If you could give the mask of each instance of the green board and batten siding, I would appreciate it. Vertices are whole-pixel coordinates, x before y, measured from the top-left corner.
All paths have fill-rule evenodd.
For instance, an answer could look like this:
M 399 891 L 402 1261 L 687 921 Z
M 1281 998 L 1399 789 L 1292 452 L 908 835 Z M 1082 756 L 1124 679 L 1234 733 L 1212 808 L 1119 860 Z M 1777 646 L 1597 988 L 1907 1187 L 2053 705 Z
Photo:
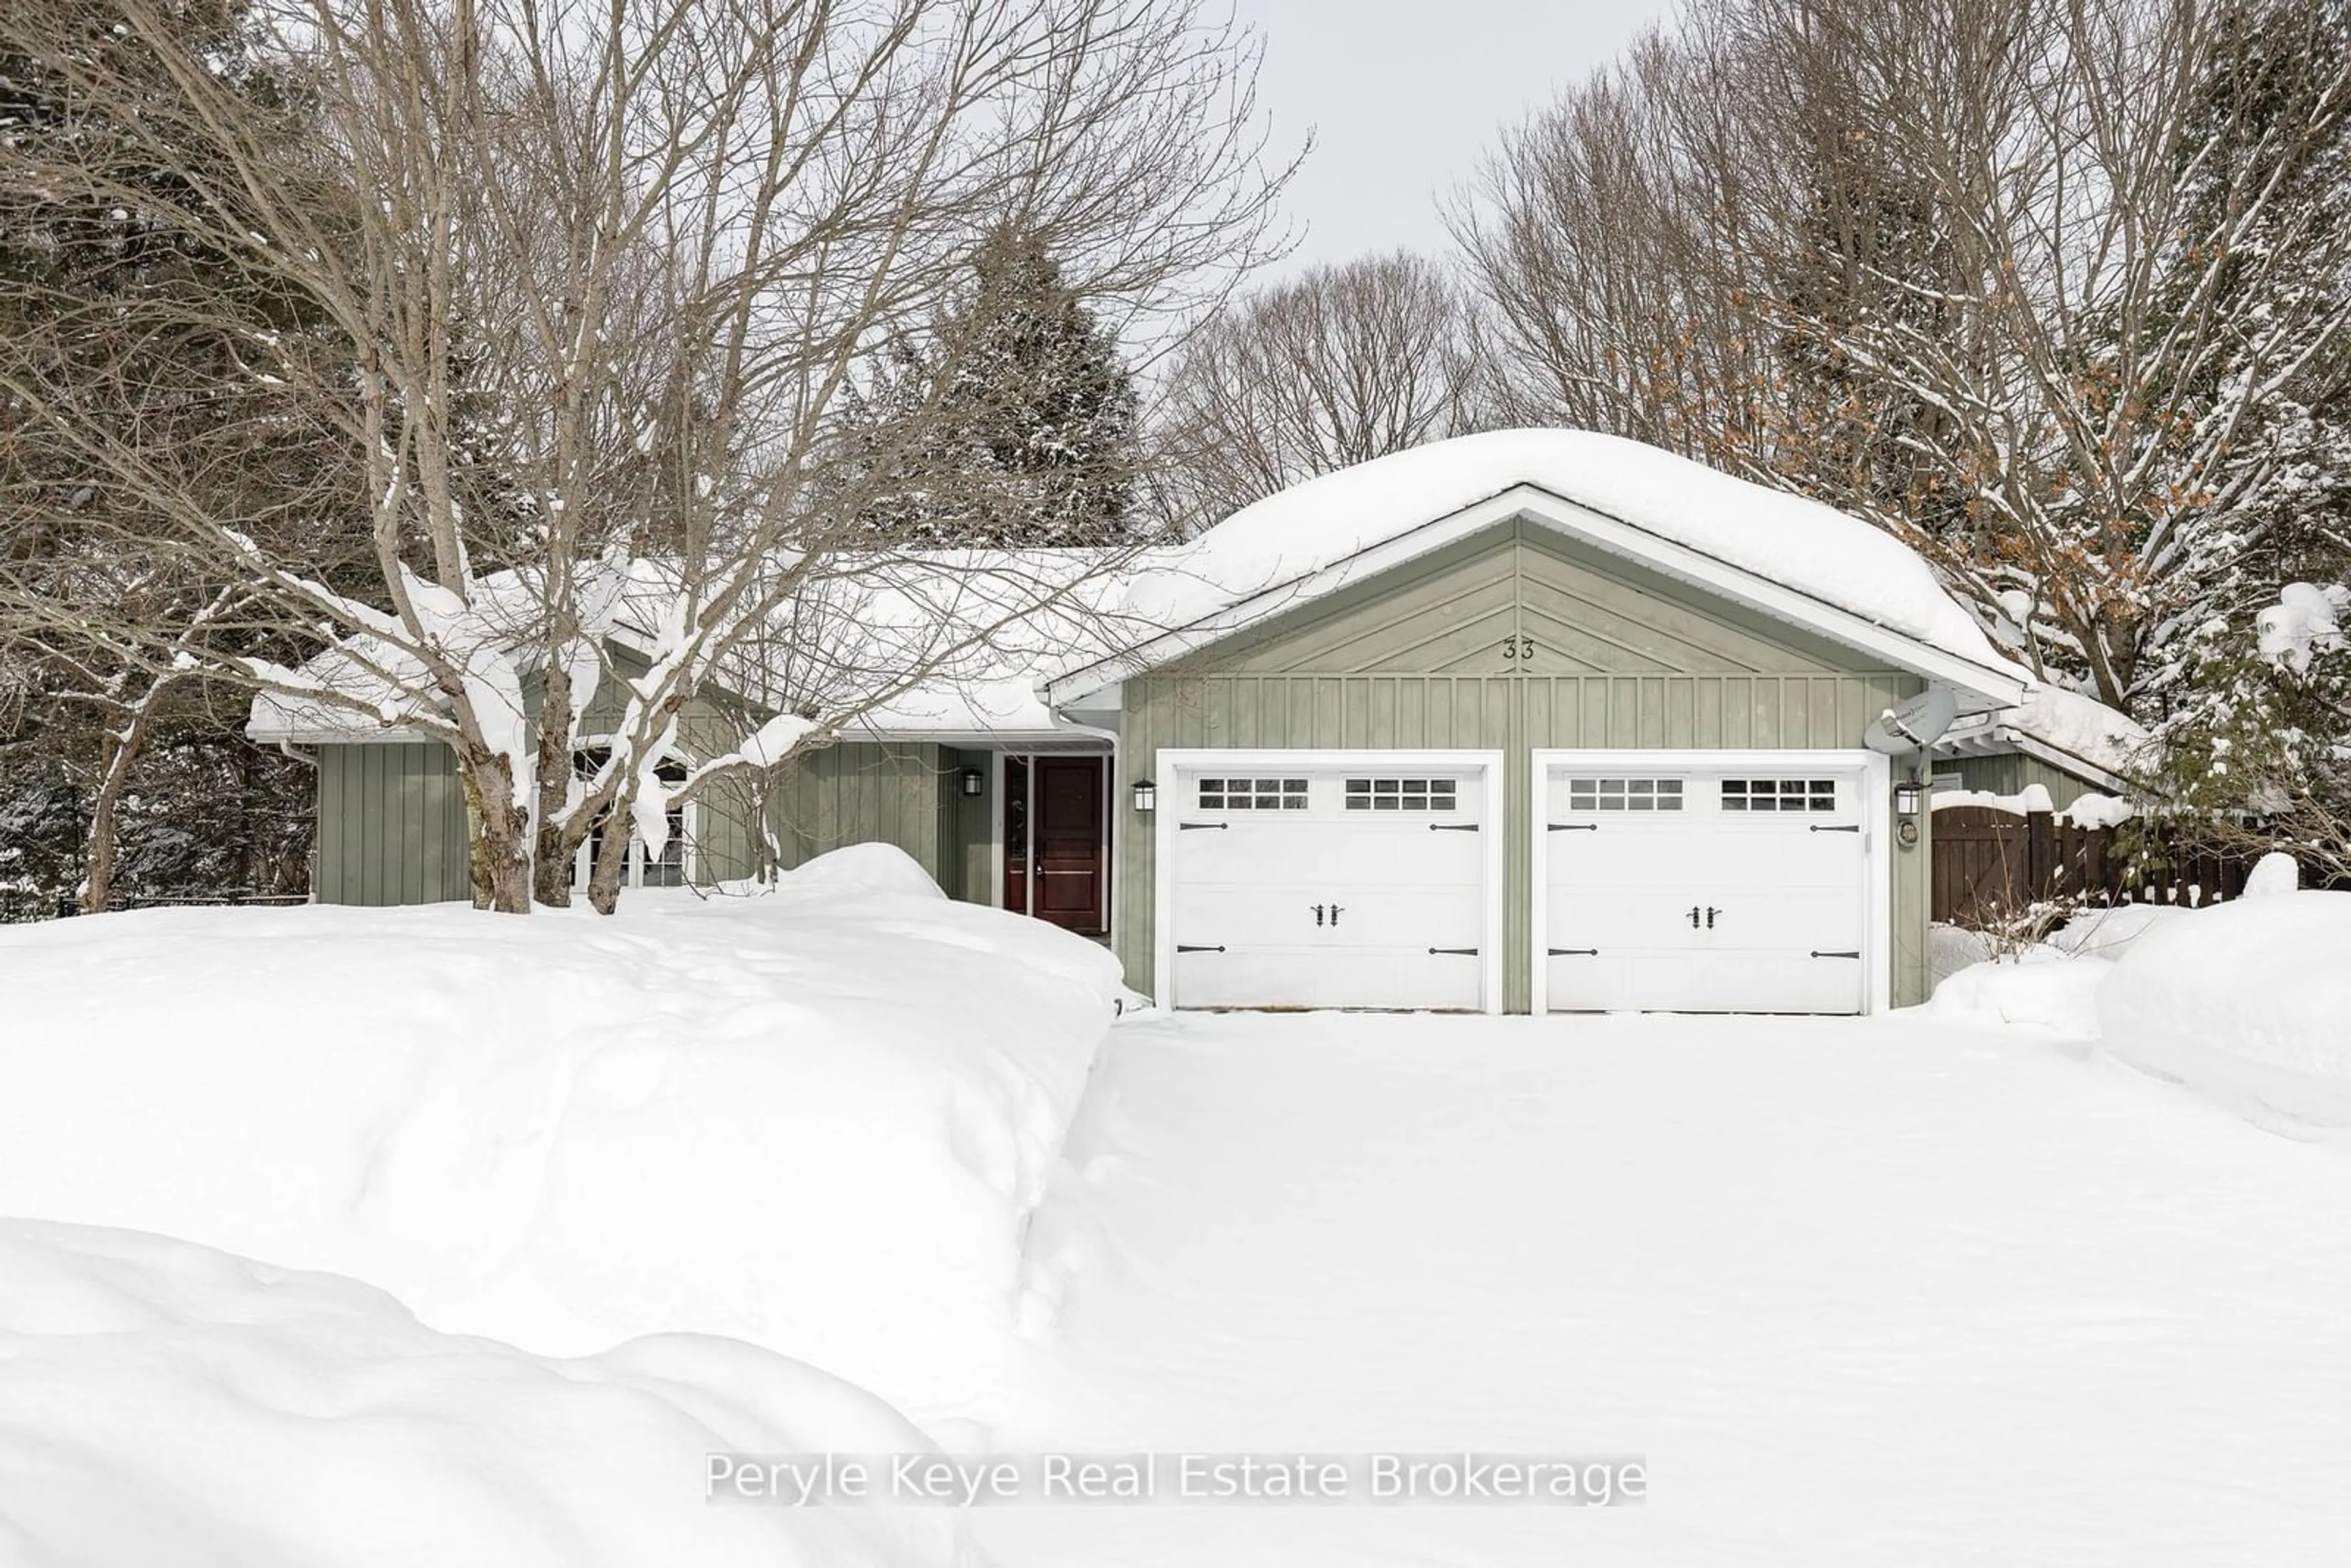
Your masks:
M 902 849 L 953 892 L 969 883 L 977 889 L 964 895 L 986 899 L 986 802 L 960 800 L 953 789 L 953 756 L 935 747 L 856 743 L 810 753 L 758 790 L 725 779 L 705 792 L 694 821 L 694 857 L 698 881 L 714 882 L 753 876 L 762 862 L 760 836 L 752 826 L 764 805 L 778 863 L 788 869 L 828 850 L 859 842 L 889 842 Z M 314 890 L 321 903 L 383 905 L 470 899 L 469 821 L 453 753 L 438 741 L 323 746 L 317 750 L 319 804 Z M 726 730 L 716 716 L 699 716 L 682 727 L 682 747 L 691 758 L 716 755 Z
M 998 802 L 998 781 L 992 778 L 993 754 L 987 751 L 943 749 L 939 755 L 941 841 L 935 874 L 943 888 L 957 899 L 984 904 L 994 903 L 994 809 Z M 980 796 L 964 796 L 959 791 L 959 774 L 966 769 L 977 769 L 987 781 Z
M 1153 837 L 1150 821 L 1131 810 L 1131 783 L 1152 774 L 1163 747 L 1489 749 L 1504 752 L 1505 1008 L 1520 1012 L 1530 1004 L 1531 753 L 1544 748 L 1855 748 L 1868 720 L 1925 683 L 1802 632 L 1706 599 L 1692 589 L 1576 546 L 1538 524 L 1512 522 L 1126 684 L 1122 723 L 1117 944 L 1131 986 L 1154 985 Z M 1925 841 L 1894 854 L 1894 994 L 1897 1005 L 1925 999 L 1929 857 Z
M 767 817 L 783 866 L 789 869 L 827 851 L 860 842 L 884 842 L 900 848 L 935 878 L 940 877 L 947 843 L 954 832 L 953 795 L 945 752 L 937 746 L 847 743 L 807 754 L 780 773 L 766 790 Z
M 438 741 L 325 746 L 317 752 L 318 802 L 314 894 L 320 902 L 346 904 L 387 905 L 471 898 L 469 815 L 453 753 Z

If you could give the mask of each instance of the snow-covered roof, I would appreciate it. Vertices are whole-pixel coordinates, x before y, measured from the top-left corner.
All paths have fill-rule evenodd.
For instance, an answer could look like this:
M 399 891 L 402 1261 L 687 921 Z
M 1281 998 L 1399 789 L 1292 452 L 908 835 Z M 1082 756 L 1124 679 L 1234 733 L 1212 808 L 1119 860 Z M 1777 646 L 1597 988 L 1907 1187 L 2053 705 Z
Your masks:
M 1040 696 L 1040 671 L 1050 657 L 1104 653 L 1118 615 L 1107 606 L 1114 557 L 1087 552 L 973 550 L 835 555 L 804 580 L 770 631 L 750 632 L 721 661 L 716 684 L 759 708 L 788 709 L 824 693 L 817 706 L 853 714 L 841 732 L 852 739 L 1091 744 L 1107 736 L 1056 716 Z M 254 740 L 307 745 L 419 739 L 433 732 L 446 706 L 418 695 L 433 686 L 421 663 L 391 637 L 362 633 L 322 652 L 295 669 L 271 665 L 262 672 L 277 687 L 256 695 L 246 728 Z M 674 569 L 639 559 L 614 571 L 587 619 L 602 643 L 650 664 L 675 637 L 680 591 Z M 536 587 L 507 570 L 477 580 L 467 641 L 527 674 L 544 652 Z M 593 690 L 598 669 L 574 669 L 574 691 Z M 517 685 L 507 703 L 519 723 L 523 692 Z M 456 623 L 453 612 L 434 625 Z
M 977 681 L 924 683 L 864 714 L 847 729 L 852 738 L 906 739 L 980 746 L 1012 739 L 1108 740 L 1108 733 L 1060 719 L 1042 699 L 1033 673 L 996 674 Z
M 2151 733 L 2128 716 L 2084 695 L 2045 684 L 2034 684 L 2018 704 L 1955 726 L 1937 749 L 1953 753 L 1980 755 L 2018 750 L 2116 789 L 2126 788 L 2148 759 L 2154 742 Z
M 2142 764 L 2153 738 L 2149 731 L 2128 716 L 2081 694 L 2048 685 L 2035 685 L 2022 704 L 2003 712 L 1999 718 L 2000 727 L 2020 737 L 2036 741 L 2109 773 L 2125 776 Z
M 1638 443 L 1586 431 L 1501 431 L 1431 444 L 1317 478 L 1250 506 L 1193 540 L 1122 559 L 1068 552 L 973 551 L 893 555 L 828 568 L 822 617 L 775 640 L 794 669 L 745 681 L 743 690 L 809 691 L 833 669 L 866 672 L 934 663 L 942 623 L 980 630 L 932 673 L 867 710 L 843 732 L 859 737 L 971 741 L 1095 737 L 1061 715 L 1118 681 L 1517 515 L 1531 517 L 1603 549 L 1975 695 L 1980 708 L 2022 702 L 2031 676 L 2005 659 L 1915 551 L 1864 520 Z M 367 739 L 377 716 L 267 695 L 256 700 L 249 732 L 261 740 Z M 639 562 L 610 618 L 617 641 L 657 622 Z M 354 674 L 314 661 L 302 673 L 343 686 Z M 856 643 L 855 657 L 835 661 L 828 643 L 844 634 Z M 390 731 L 408 716 L 386 702 L 379 717 Z M 1008 610 L 1050 599 L 1054 608 L 1025 616 Z
M 445 715 L 445 705 L 427 697 L 434 685 L 401 622 L 381 611 L 343 599 L 352 621 L 381 631 L 353 635 L 293 668 L 255 660 L 254 673 L 272 685 L 254 696 L 246 729 L 251 738 L 265 743 L 312 744 L 418 738 Z M 475 578 L 465 599 L 411 573 L 404 587 L 427 632 L 454 661 L 503 685 L 535 668 L 542 652 L 543 592 L 528 572 L 505 570 Z M 654 561 L 609 559 L 583 575 L 581 622 L 612 642 L 647 655 L 660 639 L 664 610 L 675 598 L 674 577 Z M 477 699 L 514 726 L 523 723 L 522 692 L 517 687 L 500 693 L 482 689 Z
M 1484 433 L 1416 447 L 1311 480 L 1249 507 L 1183 547 L 1152 552 L 1129 574 L 1120 606 L 1132 622 L 1166 629 L 1111 660 L 1066 664 L 1049 694 L 1060 703 L 1373 575 L 1517 513 L 1651 567 L 1996 700 L 2019 695 L 2030 674 L 2005 659 L 1917 553 L 1873 525 L 1819 503 L 1756 485 L 1641 443 L 1584 431 L 1544 429 Z

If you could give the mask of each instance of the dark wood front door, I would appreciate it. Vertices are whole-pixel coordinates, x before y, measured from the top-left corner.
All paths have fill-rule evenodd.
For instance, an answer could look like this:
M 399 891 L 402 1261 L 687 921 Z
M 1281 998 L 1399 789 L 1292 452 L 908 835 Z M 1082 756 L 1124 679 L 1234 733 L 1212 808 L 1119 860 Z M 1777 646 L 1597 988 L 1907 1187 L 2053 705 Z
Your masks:
M 1106 758 L 1037 756 L 1027 759 L 1007 758 L 1005 904 L 1076 932 L 1098 936 L 1107 929 Z

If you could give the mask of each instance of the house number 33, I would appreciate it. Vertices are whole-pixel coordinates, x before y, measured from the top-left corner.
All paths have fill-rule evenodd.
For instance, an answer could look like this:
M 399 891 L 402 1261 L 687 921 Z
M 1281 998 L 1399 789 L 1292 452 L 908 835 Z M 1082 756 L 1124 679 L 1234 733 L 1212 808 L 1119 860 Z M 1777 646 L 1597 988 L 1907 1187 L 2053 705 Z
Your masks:
M 1535 643 L 1531 636 L 1519 635 L 1505 638 L 1501 646 L 1505 658 L 1521 662 L 1531 660 L 1535 650 Z

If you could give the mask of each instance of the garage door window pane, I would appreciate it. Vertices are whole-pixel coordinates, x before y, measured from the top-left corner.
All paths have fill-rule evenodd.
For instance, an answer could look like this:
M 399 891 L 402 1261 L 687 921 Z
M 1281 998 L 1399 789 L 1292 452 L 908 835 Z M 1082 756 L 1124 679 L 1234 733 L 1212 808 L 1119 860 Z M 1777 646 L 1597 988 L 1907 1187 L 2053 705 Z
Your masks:
M 1570 811 L 1678 811 L 1684 809 L 1685 781 L 1680 779 L 1653 778 L 1571 778 L 1568 781 L 1568 805 Z
M 1204 778 L 1197 781 L 1197 806 L 1202 810 L 1304 810 L 1308 803 L 1308 781 L 1302 779 Z
M 1347 779 L 1343 802 L 1347 810 L 1397 811 L 1451 811 L 1457 810 L 1458 795 L 1457 779 L 1400 778 Z
M 1721 782 L 1720 808 L 1725 811 L 1766 812 L 1834 812 L 1837 808 L 1837 790 L 1834 779 L 1726 779 Z

